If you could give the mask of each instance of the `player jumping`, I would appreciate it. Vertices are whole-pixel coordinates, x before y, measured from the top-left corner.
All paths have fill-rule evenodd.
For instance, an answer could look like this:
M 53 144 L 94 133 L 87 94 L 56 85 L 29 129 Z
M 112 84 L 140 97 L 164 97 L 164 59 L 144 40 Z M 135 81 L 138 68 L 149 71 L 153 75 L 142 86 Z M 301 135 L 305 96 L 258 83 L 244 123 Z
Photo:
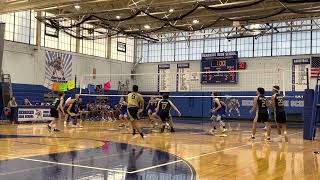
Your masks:
M 181 114 L 179 110 L 177 108 L 169 99 L 169 95 L 166 93 L 164 94 L 163 95 L 163 99 L 158 102 L 158 105 L 156 109 L 156 114 L 158 114 L 163 124 L 161 129 L 161 133 L 163 133 L 165 128 L 165 124 L 169 121 L 169 124 L 171 128 L 171 132 L 175 132 L 173 125 L 172 117 L 171 116 L 170 112 L 172 108 L 177 112 L 179 117 L 181 116 Z
M 281 136 L 283 129 L 283 134 L 285 138 L 286 142 L 287 140 L 287 136 L 286 119 L 286 114 L 284 106 L 284 100 L 283 96 L 279 94 L 280 88 L 279 86 L 273 86 L 272 106 L 273 108 L 274 115 L 277 126 L 279 136 Z
M 143 139 L 144 137 L 144 136 L 140 128 L 137 124 L 138 116 L 139 114 L 143 112 L 144 106 L 144 100 L 141 94 L 138 93 L 138 87 L 137 85 L 133 85 L 133 92 L 129 93 L 128 96 L 128 114 L 130 118 L 132 127 L 133 129 L 133 135 L 136 135 L 136 129 Z
M 212 110 L 213 115 L 212 116 L 210 119 L 212 120 L 212 126 L 213 126 L 211 130 L 210 131 L 211 134 L 214 134 L 216 130 L 216 123 L 219 123 L 220 125 L 221 133 L 223 134 L 228 130 L 225 128 L 225 124 L 222 120 L 222 116 L 225 116 L 226 112 L 226 107 L 225 103 L 221 101 L 222 100 L 218 97 L 218 93 L 217 92 L 213 92 L 212 94 L 212 98 L 214 102 L 214 108 Z
M 250 113 L 254 112 L 255 110 L 256 114 L 256 115 L 253 122 L 252 130 L 252 134 L 251 139 L 254 140 L 255 138 L 256 130 L 258 121 L 259 122 L 264 123 L 267 128 L 267 134 L 266 141 L 270 141 L 270 135 L 271 129 L 269 123 L 269 117 L 268 108 L 270 105 L 270 103 L 265 96 L 264 97 L 265 92 L 264 88 L 259 87 L 257 90 L 257 96 L 254 98 L 253 107 L 250 111 Z

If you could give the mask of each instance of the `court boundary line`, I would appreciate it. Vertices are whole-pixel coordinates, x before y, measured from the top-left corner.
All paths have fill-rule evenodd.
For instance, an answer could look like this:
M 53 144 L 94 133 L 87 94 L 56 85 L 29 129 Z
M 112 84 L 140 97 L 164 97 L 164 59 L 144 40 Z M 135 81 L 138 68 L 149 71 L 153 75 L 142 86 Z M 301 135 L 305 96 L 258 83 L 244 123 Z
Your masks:
M 38 162 L 43 163 L 59 165 L 66 166 L 82 168 L 98 170 L 105 171 L 107 171 L 119 173 L 131 173 L 127 171 L 118 170 L 103 168 L 87 166 L 81 165 L 73 164 L 58 162 L 49 161 L 33 159 L 29 158 L 17 157 L 13 159 L 18 159 L 28 161 Z M 9 157 L 8 156 L 5 156 L 5 157 Z M 0 155 L 1 156 L 2 156 L 4 155 Z M 11 157 L 13 156 L 9 156 L 10 157 Z
M 210 152 L 206 153 L 191 157 L 184 158 L 184 160 L 192 160 L 205 156 L 218 153 L 232 150 L 247 146 L 249 146 L 253 144 L 259 144 L 265 142 L 265 141 L 261 140 L 263 141 L 254 142 L 250 144 L 244 144 L 242 145 L 229 148 L 217 151 Z M 131 173 L 135 173 L 142 172 L 148 170 L 153 169 L 164 166 L 176 163 L 183 162 L 183 159 L 179 159 L 181 160 L 178 160 L 166 163 L 160 164 L 155 166 L 151 166 L 146 168 L 144 168 L 134 171 L 129 172 Z M 303 133 L 303 131 L 299 131 L 301 132 L 298 132 L 287 135 L 288 137 L 291 136 L 298 134 Z M 279 139 L 279 137 L 275 137 L 277 138 L 272 138 L 275 139 Z
M 33 170 L 45 168 L 42 166 L 38 166 L 40 167 L 36 167 L 27 169 L 12 171 L 5 173 L 0 173 L 0 177 L 1 176 L 17 173 L 24 172 L 29 170 Z M 112 155 L 105 156 L 101 156 L 93 157 L 93 159 L 97 160 L 102 159 L 106 157 L 111 157 L 116 155 L 120 155 L 118 154 L 110 154 Z M 90 159 L 88 158 L 84 158 L 86 159 L 82 159 L 77 162 L 80 162 L 89 161 Z M 44 166 L 48 168 L 48 167 L 52 167 L 56 165 L 52 165 L 48 164 L 50 165 Z M 2 155 L 0 155 L 0 156 L 4 156 Z M 68 163 L 70 162 L 65 162 Z M 13 158 L 12 160 L 14 160 Z
M 259 144 L 264 142 L 263 139 L 262 141 L 254 142 L 249 144 L 245 144 L 238 146 L 232 147 L 225 149 L 217 151 L 214 151 L 198 155 L 192 157 L 188 157 L 183 159 L 180 157 L 179 158 L 181 159 L 174 161 L 173 161 L 166 163 L 160 164 L 153 166 L 148 167 L 133 171 L 125 171 L 112 169 L 95 167 L 80 165 L 66 163 L 49 161 L 33 159 L 29 158 L 17 157 L 0 155 L 0 156 L 5 157 L 10 157 L 10 158 L 36 162 L 51 164 L 66 166 L 82 168 L 98 170 L 119 173 L 129 174 L 133 174 L 160 167 L 172 164 L 183 162 L 189 160 L 193 160 L 201 157 L 218 153 L 232 150 L 237 149 L 244 147 L 249 146 L 253 144 Z M 294 135 L 303 133 L 303 131 L 301 131 L 299 132 L 293 133 L 288 135 L 288 137 Z M 275 139 L 279 139 L 279 137 L 275 137 L 277 138 L 272 138 Z

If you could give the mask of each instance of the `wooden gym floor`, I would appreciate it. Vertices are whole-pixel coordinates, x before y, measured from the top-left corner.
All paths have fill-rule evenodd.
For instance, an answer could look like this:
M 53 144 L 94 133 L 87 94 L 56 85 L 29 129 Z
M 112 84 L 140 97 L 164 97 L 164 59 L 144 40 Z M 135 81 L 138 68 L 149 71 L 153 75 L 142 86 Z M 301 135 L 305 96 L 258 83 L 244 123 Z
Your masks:
M 289 141 L 285 142 L 276 136 L 276 129 L 272 129 L 272 142 L 268 143 L 264 142 L 264 131 L 260 128 L 257 133 L 256 141 L 249 141 L 251 124 L 247 122 L 241 123 L 240 130 L 227 131 L 227 137 L 222 137 L 210 135 L 204 132 L 209 131 L 209 124 L 191 124 L 185 123 L 176 123 L 176 133 L 161 133 L 153 132 L 148 128 L 143 129 L 147 134 L 146 139 L 133 138 L 131 131 L 126 129 L 118 130 L 116 124 L 104 122 L 83 122 L 83 129 L 73 128 L 64 128 L 62 132 L 52 133 L 48 132 L 45 124 L 0 125 L 0 180 L 17 180 L 30 179 L 34 180 L 73 179 L 88 179 L 92 180 L 103 179 L 121 180 L 126 179 L 162 179 L 189 180 L 193 179 L 208 180 L 230 180 L 241 179 L 245 180 L 254 179 L 260 180 L 275 179 L 295 179 L 316 180 L 320 179 L 320 155 L 313 152 L 320 150 L 320 141 L 305 141 L 302 137 L 303 133 L 301 128 L 292 128 L 288 129 Z M 239 123 L 231 123 L 232 127 L 237 127 Z M 141 121 L 141 126 L 147 126 L 145 121 Z

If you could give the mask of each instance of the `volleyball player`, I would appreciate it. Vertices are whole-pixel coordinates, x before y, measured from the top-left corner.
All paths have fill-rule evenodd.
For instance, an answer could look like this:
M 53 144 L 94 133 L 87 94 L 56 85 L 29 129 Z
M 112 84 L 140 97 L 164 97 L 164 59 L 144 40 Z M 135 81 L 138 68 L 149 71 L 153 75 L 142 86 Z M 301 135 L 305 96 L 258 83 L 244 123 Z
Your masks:
M 120 120 L 126 121 L 125 120 L 127 119 L 128 115 L 127 107 L 127 103 L 124 96 L 120 97 L 119 105 L 120 107 L 120 117 L 119 115 Z
M 138 89 L 139 89 L 137 85 L 133 85 L 133 92 L 129 93 L 128 96 L 128 114 L 131 121 L 131 123 L 133 130 L 133 135 L 135 135 L 137 130 L 141 137 L 144 138 L 144 136 L 141 130 L 137 125 L 138 115 L 143 112 L 144 106 L 144 100 L 141 94 L 138 93 Z
M 156 98 L 155 97 L 151 97 L 146 108 L 147 110 L 150 122 L 154 128 L 156 126 L 155 121 L 156 118 L 154 112 L 155 114 L 158 102 Z
M 65 114 L 63 104 L 64 106 L 64 98 L 65 94 L 64 93 L 60 93 L 59 96 L 59 98 L 55 100 L 54 105 L 51 109 L 50 111 L 51 117 L 55 118 L 54 119 L 53 122 L 52 120 L 48 126 L 49 131 L 59 131 L 61 130 L 57 129 L 57 125 L 59 118 L 62 118 Z
M 119 119 L 121 123 L 119 127 L 128 127 L 128 125 L 126 125 L 126 124 L 128 120 L 127 117 L 128 119 L 128 105 L 124 96 L 122 96 L 121 98 L 120 96 L 119 105 L 119 111 L 120 109 Z
M 178 114 L 178 116 L 181 116 L 181 114 L 179 110 L 177 108 L 169 99 L 169 96 L 166 92 L 163 96 L 162 100 L 159 101 L 156 110 L 156 114 L 158 114 L 163 124 L 161 130 L 161 132 L 164 132 L 165 127 L 165 123 L 169 122 L 171 128 L 171 132 L 175 132 L 173 125 L 173 123 L 172 118 L 170 113 L 171 109 L 174 109 Z
M 73 100 L 70 96 L 65 102 L 64 107 L 64 111 L 65 113 L 70 105 L 71 104 L 75 101 L 79 101 L 80 96 L 79 95 L 75 95 L 75 97 Z M 65 116 L 64 123 L 64 127 L 66 127 L 68 122 L 69 122 L 69 113 L 66 113 Z
M 286 119 L 286 114 L 284 106 L 284 99 L 282 95 L 280 95 L 279 90 L 280 92 L 280 87 L 278 86 L 273 86 L 272 106 L 273 108 L 274 115 L 277 126 L 279 136 L 281 136 L 283 129 L 283 134 L 287 142 L 287 136 Z
M 78 120 L 80 117 L 79 101 L 80 103 L 79 95 L 77 98 L 70 102 L 68 106 L 67 111 L 66 111 L 69 116 L 70 119 L 72 123 L 73 127 L 78 127 L 82 128 L 83 127 L 78 124 Z
M 211 134 L 214 134 L 216 130 L 216 123 L 219 123 L 221 132 L 223 134 L 228 130 L 225 128 L 225 124 L 222 120 L 222 117 L 225 116 L 226 112 L 226 107 L 225 103 L 220 100 L 222 99 L 218 97 L 218 93 L 217 92 L 213 92 L 212 94 L 212 98 L 214 102 L 214 108 L 212 110 L 213 115 L 212 116 L 210 119 L 212 120 L 212 124 L 213 126 L 211 130 L 210 131 Z
M 253 122 L 252 130 L 252 134 L 251 139 L 254 140 L 255 138 L 256 131 L 257 125 L 258 122 L 263 123 L 264 123 L 267 128 L 267 134 L 266 141 L 270 141 L 270 134 L 271 130 L 269 122 L 269 117 L 268 108 L 270 105 L 270 103 L 266 97 L 264 96 L 265 92 L 264 88 L 259 87 L 257 90 L 257 96 L 254 98 L 253 107 L 250 111 L 250 113 L 254 112 L 255 110 L 256 114 L 256 115 Z

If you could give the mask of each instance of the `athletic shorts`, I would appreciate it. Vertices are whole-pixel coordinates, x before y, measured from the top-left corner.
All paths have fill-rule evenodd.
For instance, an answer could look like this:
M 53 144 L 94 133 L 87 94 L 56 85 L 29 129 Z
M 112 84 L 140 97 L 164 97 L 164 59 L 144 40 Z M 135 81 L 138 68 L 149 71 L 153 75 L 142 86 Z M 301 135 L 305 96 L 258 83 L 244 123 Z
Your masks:
M 254 120 L 255 122 L 264 123 L 269 121 L 269 114 L 267 113 L 256 113 L 256 116 Z
M 153 114 L 155 111 L 155 109 L 149 109 L 148 111 L 148 115 Z
M 129 107 L 128 110 L 128 114 L 131 120 L 137 120 L 138 118 L 138 114 L 139 108 L 137 107 Z
M 125 116 L 127 116 L 128 112 L 127 110 L 122 110 L 120 113 L 120 115 Z
M 286 123 L 287 119 L 285 111 L 281 111 L 283 112 L 278 112 L 275 114 L 275 118 L 277 123 Z
M 210 119 L 213 120 L 217 121 L 221 121 L 223 116 L 219 114 L 213 114 Z
M 51 107 L 50 112 L 51 117 L 55 118 L 59 118 L 59 114 L 58 110 L 57 110 L 53 108 L 52 109 Z
M 166 112 L 160 112 L 159 115 L 160 119 L 164 122 L 169 120 L 170 118 L 170 113 Z
M 122 118 L 127 118 L 128 117 L 128 113 L 120 113 L 119 117 Z

